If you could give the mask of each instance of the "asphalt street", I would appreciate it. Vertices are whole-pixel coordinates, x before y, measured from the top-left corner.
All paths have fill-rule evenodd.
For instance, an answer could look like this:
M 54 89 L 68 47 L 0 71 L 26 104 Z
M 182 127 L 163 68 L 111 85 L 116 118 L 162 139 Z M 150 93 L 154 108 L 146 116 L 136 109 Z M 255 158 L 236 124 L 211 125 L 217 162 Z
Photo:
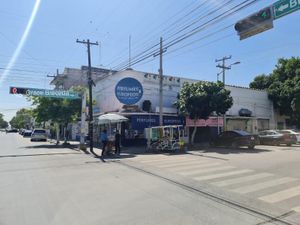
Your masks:
M 297 211 L 300 206 L 299 173 L 289 170 L 299 169 L 299 162 L 300 150 L 296 147 L 282 150 L 278 147 L 267 150 L 264 146 L 263 150 L 249 153 L 247 149 L 230 152 L 220 149 L 204 149 L 181 155 L 163 154 L 146 154 L 140 155 L 124 154 L 119 158 L 106 159 L 105 162 L 75 149 L 58 147 L 48 142 L 39 142 L 33 143 L 17 134 L 10 134 L 0 133 L 0 225 L 85 224 L 126 224 L 148 225 L 155 224 L 201 224 L 205 225 L 216 224 L 252 224 L 300 224 L 300 218 Z M 266 158 L 270 160 L 264 162 Z

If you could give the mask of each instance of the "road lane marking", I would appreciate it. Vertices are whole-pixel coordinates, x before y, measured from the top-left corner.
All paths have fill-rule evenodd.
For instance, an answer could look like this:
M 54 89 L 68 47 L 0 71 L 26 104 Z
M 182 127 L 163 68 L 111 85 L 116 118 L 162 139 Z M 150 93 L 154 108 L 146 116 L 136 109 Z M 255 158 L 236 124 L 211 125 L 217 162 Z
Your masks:
M 193 170 L 194 172 L 194 169 L 198 169 L 210 167 L 217 166 L 221 164 L 219 163 L 203 162 L 204 163 L 193 165 L 182 167 L 170 168 L 168 168 L 174 172 L 178 172 L 189 171 Z
M 300 195 L 300 186 L 296 186 L 296 187 L 291 188 L 278 192 L 268 195 L 259 198 L 259 199 L 270 203 L 274 203 L 289 199 L 296 196 Z
M 184 175 L 195 175 L 199 174 L 212 172 L 221 171 L 232 169 L 234 169 L 237 167 L 229 166 L 220 166 L 222 167 L 207 168 L 203 168 L 199 170 L 188 171 L 184 172 L 179 172 L 179 174 Z
M 249 193 L 257 191 L 271 187 L 276 186 L 287 183 L 297 180 L 296 178 L 286 177 L 282 178 L 281 178 L 268 181 L 260 183 L 253 184 L 245 186 L 243 186 L 233 190 L 233 191 L 238 193 L 243 194 Z
M 297 212 L 300 212 L 300 206 L 296 207 L 291 209 L 295 211 Z
M 201 160 L 193 158 L 179 158 L 181 159 L 177 158 L 176 159 L 174 158 L 168 158 L 168 159 L 152 160 L 142 161 L 138 161 L 140 162 L 150 164 L 162 164 L 171 163 L 180 162 L 193 161 L 197 161 L 195 160 L 201 161 Z
M 263 178 L 269 177 L 275 175 L 268 173 L 261 173 L 259 174 L 258 174 L 236 178 L 226 180 L 213 183 L 212 184 L 216 186 L 222 187 L 231 185 L 236 184 L 244 183 L 245 182 L 252 181 Z
M 189 160 L 185 161 L 173 162 L 161 164 L 156 164 L 156 166 L 163 168 L 182 166 L 197 165 L 201 164 L 202 163 L 209 163 L 209 161 L 205 161 L 193 160 Z
M 252 170 L 244 169 L 246 170 L 241 170 L 229 172 L 217 174 L 201 176 L 197 177 L 193 177 L 193 179 L 200 181 L 206 180 L 210 180 L 213 179 L 226 177 L 240 174 L 249 173 L 254 171 Z

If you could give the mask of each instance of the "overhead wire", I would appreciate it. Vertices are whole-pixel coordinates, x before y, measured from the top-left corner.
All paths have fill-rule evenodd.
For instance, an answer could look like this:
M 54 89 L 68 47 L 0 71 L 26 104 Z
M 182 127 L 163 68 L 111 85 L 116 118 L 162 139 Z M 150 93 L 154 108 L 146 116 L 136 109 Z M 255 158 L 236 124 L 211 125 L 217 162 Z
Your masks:
M 205 19 L 205 18 L 210 16 L 212 14 L 216 12 L 220 9 L 220 7 L 216 9 L 212 11 L 211 11 L 203 16 L 202 15 L 201 19 Z M 124 63 L 118 65 L 115 67 L 113 67 L 118 69 L 123 67 L 120 67 L 125 64 L 126 66 L 126 62 L 122 62 Z M 139 56 L 145 52 L 146 52 L 150 50 L 154 47 L 156 46 L 153 46 L 152 47 L 144 51 L 137 56 Z M 228 0 L 226 3 L 221 5 L 221 7 L 226 6 L 224 5 L 228 4 Z M 155 54 L 155 52 L 151 52 L 151 54 Z M 230 0 L 231 3 L 234 0 Z M 158 46 L 159 44 L 159 43 L 155 45 Z M 200 28 L 202 26 L 201 24 Z M 199 27 L 200 26 L 196 27 L 199 28 Z M 135 58 L 137 58 L 136 56 Z
M 174 26 L 176 23 L 181 22 L 186 17 L 190 15 L 197 10 L 203 6 L 204 4 L 209 2 L 211 0 L 207 0 L 203 2 L 205 3 L 200 2 L 202 3 L 198 5 L 190 11 L 183 16 L 177 19 L 161 31 L 157 31 L 160 32 L 164 32 Z M 153 34 L 154 30 L 151 30 L 144 35 L 144 36 L 148 37 L 148 34 L 152 34 L 151 36 L 147 38 L 145 42 L 141 42 L 143 41 L 143 39 L 139 39 L 139 41 L 135 42 L 135 44 L 132 49 L 133 51 L 137 49 L 138 47 L 147 45 L 149 43 L 150 45 L 149 41 L 150 39 L 153 43 L 153 38 L 158 35 L 157 34 Z M 169 18 L 173 18 L 178 15 L 179 15 L 184 12 L 197 1 L 194 1 L 178 11 L 173 15 Z M 122 56 L 119 56 L 113 60 L 108 63 L 107 66 L 111 65 L 113 63 L 119 59 L 124 55 L 126 54 L 125 50 L 127 51 L 128 50 L 128 46 L 127 48 L 123 50 L 124 54 L 122 54 Z M 165 21 L 159 25 L 159 27 L 163 26 L 168 23 Z M 154 28 L 157 29 L 157 28 L 158 27 Z M 142 47 L 144 48 L 146 47 Z
M 164 48 L 168 48 L 188 38 L 214 24 L 221 21 L 239 11 L 251 5 L 260 0 L 246 0 L 220 14 L 193 29 L 178 37 L 168 42 L 164 47 Z M 155 49 L 157 50 L 153 52 L 153 51 L 145 55 L 143 55 L 139 58 L 132 62 L 131 65 L 134 65 L 152 56 L 156 53 L 157 54 L 158 49 Z M 124 67 L 117 67 L 116 70 L 122 70 L 126 68 L 126 66 L 122 66 Z
M 183 25 L 187 26 L 185 25 L 187 24 L 186 22 L 194 23 L 194 20 L 192 20 L 184 21 L 185 17 L 189 16 L 192 12 L 194 12 L 205 5 L 207 3 L 211 1 L 209 0 L 208 0 L 203 3 L 203 2 L 195 8 L 190 11 L 183 16 L 176 20 L 176 24 L 175 22 L 173 22 L 171 27 L 170 25 L 161 32 L 166 31 L 168 32 L 162 33 L 159 35 L 166 35 L 170 32 L 171 32 L 175 29 L 177 29 L 177 26 L 174 25 L 179 25 L 178 22 L 182 23 L 183 20 Z M 205 12 L 200 15 L 201 19 L 202 19 L 208 16 L 202 16 L 204 15 L 207 8 L 204 8 L 203 12 Z M 213 12 L 217 12 L 219 9 L 216 10 L 214 6 L 213 8 Z M 226 6 L 226 4 L 223 4 L 222 7 Z M 230 0 L 230 2 L 234 1 L 235 0 Z M 121 63 L 117 65 L 121 65 Z M 158 42 L 156 41 L 155 41 L 156 43 Z M 185 28 L 186 29 L 189 27 Z M 159 45 L 158 43 L 157 45 Z

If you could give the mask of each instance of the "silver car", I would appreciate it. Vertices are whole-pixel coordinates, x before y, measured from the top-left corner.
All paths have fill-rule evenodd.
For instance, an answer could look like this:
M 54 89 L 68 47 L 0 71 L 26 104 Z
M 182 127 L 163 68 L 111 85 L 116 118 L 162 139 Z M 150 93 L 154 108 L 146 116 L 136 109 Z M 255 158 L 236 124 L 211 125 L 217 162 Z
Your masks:
M 31 136 L 31 141 L 47 141 L 47 133 L 45 129 L 34 129 Z

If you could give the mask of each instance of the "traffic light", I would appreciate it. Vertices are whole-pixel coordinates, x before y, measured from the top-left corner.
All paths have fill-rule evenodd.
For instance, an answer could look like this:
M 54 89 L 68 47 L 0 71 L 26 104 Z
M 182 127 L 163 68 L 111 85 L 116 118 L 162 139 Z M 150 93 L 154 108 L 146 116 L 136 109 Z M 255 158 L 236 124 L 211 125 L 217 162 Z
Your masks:
M 28 90 L 28 88 L 24 88 L 14 87 L 10 87 L 10 89 L 9 93 L 12 94 L 21 94 L 25 95 L 27 90 Z
M 267 7 L 239 21 L 235 24 L 235 29 L 238 33 L 240 36 L 241 40 L 254 35 L 262 32 L 269 29 L 273 28 L 273 12 L 271 7 Z
M 268 8 L 263 9 L 256 13 L 240 21 L 235 24 L 235 30 L 241 33 L 245 31 L 249 30 L 254 27 L 259 26 L 261 23 L 265 23 L 270 21 L 271 19 L 272 21 L 272 11 L 270 7 L 266 7 Z

